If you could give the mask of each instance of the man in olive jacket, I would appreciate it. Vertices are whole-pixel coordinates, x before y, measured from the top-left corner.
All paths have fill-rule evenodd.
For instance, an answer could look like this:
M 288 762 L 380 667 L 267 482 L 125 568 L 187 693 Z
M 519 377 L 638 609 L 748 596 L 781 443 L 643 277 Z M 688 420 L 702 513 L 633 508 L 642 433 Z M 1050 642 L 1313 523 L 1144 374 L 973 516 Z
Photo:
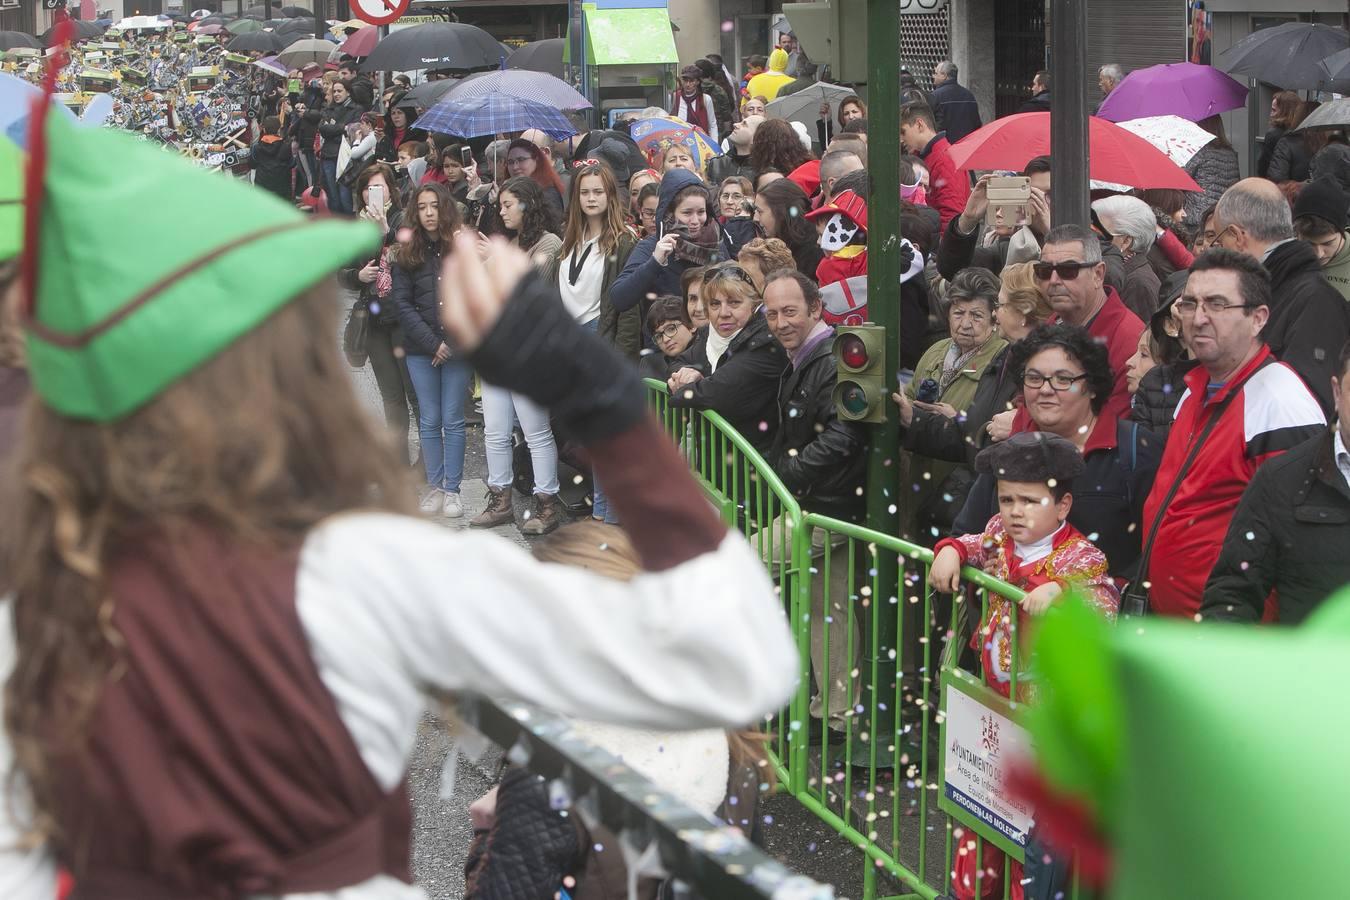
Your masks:
M 783 269 L 766 276 L 763 312 L 770 331 L 788 354 L 789 365 L 780 378 L 777 434 L 768 459 L 774 471 L 807 511 L 856 522 L 864 515 L 865 435 L 860 425 L 838 419 L 832 397 L 836 381 L 833 329 L 821 320 L 822 302 L 816 282 L 794 269 Z M 856 683 L 850 691 L 849 631 L 849 579 L 848 544 L 830 544 L 829 578 L 812 578 L 812 594 L 810 648 L 816 692 L 810 707 L 812 734 L 817 733 L 821 720 L 829 724 L 832 742 L 849 729 L 848 719 L 858 699 Z M 826 534 L 817 529 L 812 541 L 812 557 L 820 561 L 827 553 Z M 851 647 L 861 646 L 855 613 Z M 824 573 L 823 562 L 815 561 L 811 568 Z M 825 644 L 829 644 L 828 667 L 825 658 Z
M 1277 596 L 1277 621 L 1296 625 L 1350 580 L 1350 447 L 1350 345 L 1348 341 L 1337 358 L 1337 375 L 1331 379 L 1338 420 L 1336 426 L 1264 464 L 1253 476 L 1231 521 L 1222 549 L 1206 583 L 1200 612 L 1203 619 L 1248 622 L 1261 621 L 1266 598 L 1273 589 Z

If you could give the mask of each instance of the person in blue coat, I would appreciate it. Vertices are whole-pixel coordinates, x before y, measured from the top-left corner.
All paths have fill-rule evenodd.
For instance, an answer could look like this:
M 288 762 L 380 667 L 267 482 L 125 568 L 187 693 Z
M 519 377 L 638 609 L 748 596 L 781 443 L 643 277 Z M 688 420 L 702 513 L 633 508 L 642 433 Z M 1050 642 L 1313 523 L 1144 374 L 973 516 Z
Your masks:
M 622 312 L 650 299 L 666 295 L 682 296 L 681 277 L 687 269 L 707 265 L 729 256 L 730 248 L 724 246 L 723 236 L 716 223 L 715 210 L 707 187 L 697 174 L 678 167 L 664 174 L 660 185 L 656 233 L 644 238 L 637 243 L 611 289 L 611 301 L 615 310 Z

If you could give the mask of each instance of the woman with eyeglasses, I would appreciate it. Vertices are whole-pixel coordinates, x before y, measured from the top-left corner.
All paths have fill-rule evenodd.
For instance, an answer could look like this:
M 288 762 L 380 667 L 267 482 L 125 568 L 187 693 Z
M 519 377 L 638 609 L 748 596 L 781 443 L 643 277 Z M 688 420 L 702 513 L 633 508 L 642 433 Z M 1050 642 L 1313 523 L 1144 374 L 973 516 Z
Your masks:
M 721 183 L 718 198 L 719 218 L 725 224 L 728 220 L 738 218 L 748 218 L 752 214 L 746 210 L 746 201 L 752 201 L 754 192 L 752 182 L 745 176 L 735 175 L 725 178 Z
M 646 324 L 648 332 L 652 334 L 656 350 L 643 355 L 639 363 L 639 376 L 666 382 L 679 365 L 681 356 L 691 349 L 695 338 L 695 327 L 689 318 L 685 301 L 679 297 L 670 296 L 657 298 L 649 309 Z
M 657 234 L 657 217 L 660 200 L 660 187 L 659 182 L 646 184 L 640 190 L 635 205 L 636 224 L 640 237 L 647 237 Z
M 529 140 L 518 138 L 511 142 L 505 157 L 505 165 L 508 178 L 526 177 L 532 179 L 540 188 L 548 205 L 553 212 L 555 221 L 562 221 L 564 210 L 563 198 L 564 188 L 548 154 Z
M 511 491 L 514 480 L 513 431 L 517 419 L 529 450 L 534 476 L 534 506 L 519 529 L 523 535 L 543 535 L 564 523 L 567 515 L 559 498 L 558 453 L 548 411 L 523 395 L 482 381 L 484 439 L 488 468 L 488 503 L 484 511 L 469 521 L 470 527 L 494 527 L 515 522 Z M 541 187 L 530 177 L 518 176 L 508 179 L 499 191 L 499 213 L 513 244 L 527 252 L 538 270 L 544 271 L 555 261 L 562 247 L 552 209 L 546 205 Z M 487 260 L 491 253 L 485 238 L 479 237 L 480 256 Z
M 785 351 L 770 331 L 760 310 L 761 298 L 751 277 L 738 263 L 724 262 L 707 268 L 701 294 L 710 320 L 701 349 L 696 341 L 684 355 L 681 366 L 668 379 L 671 406 L 710 410 L 720 414 L 762 453 L 771 446 L 776 431 L 778 381 L 787 364 Z
M 1067 521 L 1084 534 L 1107 556 L 1109 572 L 1120 584 L 1135 577 L 1140 550 L 1142 509 L 1162 455 L 1163 442 L 1137 423 L 1101 415 L 1114 385 L 1106 348 L 1080 327 L 1063 324 L 1039 326 L 1014 348 L 1010 365 L 1031 419 L 1030 429 L 1055 434 L 1074 443 L 1084 457 L 1085 469 L 1071 485 L 1074 502 Z M 977 478 L 954 525 L 953 533 L 964 534 L 988 521 L 997 511 L 995 477 L 984 473 Z
M 953 420 L 967 415 L 980 382 L 995 357 L 1007 346 L 1007 341 L 994 331 L 1000 285 L 998 278 L 984 268 L 967 268 L 956 275 L 947 288 L 947 320 L 950 337 L 931 345 L 915 367 L 914 376 L 900 395 L 920 411 L 937 414 Z M 913 454 L 909 472 L 911 483 L 901 535 L 920 536 L 942 535 L 948 531 L 974 479 L 974 471 L 961 463 L 927 457 L 920 452 Z
M 546 282 L 556 284 L 567 310 L 582 327 L 597 333 L 626 357 L 637 360 L 641 346 L 642 323 L 637 307 L 620 312 L 615 310 L 610 298 L 612 286 L 636 243 L 636 238 L 624 220 L 624 199 L 608 165 L 595 159 L 586 159 L 574 165 L 568 196 L 568 213 L 560 251 L 543 270 Z M 593 517 L 617 525 L 617 519 L 609 509 L 600 485 L 593 481 Z

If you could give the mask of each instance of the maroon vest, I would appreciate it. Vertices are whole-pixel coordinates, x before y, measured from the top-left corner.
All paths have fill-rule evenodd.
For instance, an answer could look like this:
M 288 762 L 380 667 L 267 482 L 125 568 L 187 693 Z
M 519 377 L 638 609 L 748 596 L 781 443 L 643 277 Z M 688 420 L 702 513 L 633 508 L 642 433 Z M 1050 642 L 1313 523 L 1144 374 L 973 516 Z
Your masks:
M 273 554 L 239 549 L 199 534 L 175 554 L 161 541 L 146 542 L 114 560 L 110 572 L 114 626 L 122 641 L 120 674 L 105 687 L 93 716 L 86 753 L 64 755 L 53 761 L 60 831 L 57 856 L 76 878 L 75 898 L 113 900 L 228 900 L 253 893 L 276 894 L 335 890 L 385 873 L 410 883 L 410 812 L 406 784 L 387 796 L 373 780 L 317 671 L 294 605 L 298 550 Z

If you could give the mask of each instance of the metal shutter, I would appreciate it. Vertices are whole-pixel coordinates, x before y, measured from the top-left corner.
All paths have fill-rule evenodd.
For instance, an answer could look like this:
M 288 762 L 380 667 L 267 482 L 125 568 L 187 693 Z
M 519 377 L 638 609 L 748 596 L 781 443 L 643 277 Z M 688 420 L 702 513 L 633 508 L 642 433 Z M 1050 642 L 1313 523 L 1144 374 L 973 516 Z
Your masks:
M 1089 103 L 1093 109 L 1102 99 L 1097 83 L 1097 73 L 1102 64 L 1120 63 L 1127 72 L 1158 64 L 1184 62 L 1187 58 L 1187 12 L 1185 0 L 1086 0 L 1085 5 L 1088 24 L 1087 70 Z

